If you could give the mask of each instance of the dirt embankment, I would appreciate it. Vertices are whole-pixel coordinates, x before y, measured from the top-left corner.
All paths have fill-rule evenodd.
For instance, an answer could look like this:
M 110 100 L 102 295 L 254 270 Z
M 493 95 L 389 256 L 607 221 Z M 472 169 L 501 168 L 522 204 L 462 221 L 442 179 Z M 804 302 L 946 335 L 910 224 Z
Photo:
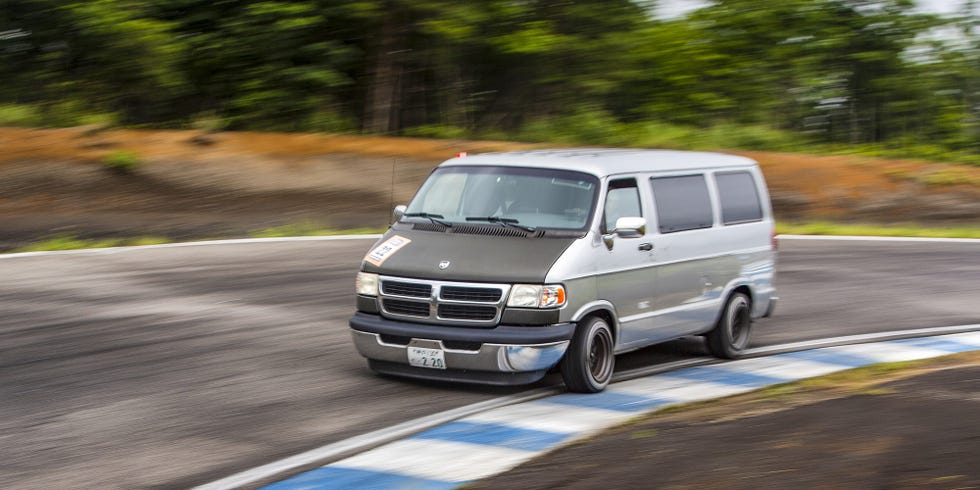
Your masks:
M 240 237 L 259 229 L 298 223 L 338 228 L 385 226 L 393 204 L 406 202 L 435 165 L 461 151 L 473 153 L 535 148 L 541 145 L 507 143 L 305 134 L 229 133 L 206 135 L 190 131 L 102 130 L 79 128 L 51 130 L 0 128 L 0 251 L 59 234 L 90 238 L 152 235 L 178 239 Z M 980 217 L 980 168 L 912 162 L 751 152 L 742 153 L 760 161 L 770 185 L 778 219 L 882 222 L 975 223 Z M 130 176 L 110 173 L 100 163 L 108 155 L 122 150 L 138 155 L 143 164 Z
M 679 410 L 656 413 L 579 443 L 563 447 L 525 463 L 511 471 L 468 486 L 471 490 L 503 488 L 545 489 L 648 488 L 683 489 L 832 488 L 924 488 L 957 489 L 977 488 L 980 483 L 977 442 L 980 437 L 980 399 L 980 354 L 973 352 L 924 361 L 919 367 L 860 375 L 841 373 L 814 383 L 805 382 L 698 404 Z

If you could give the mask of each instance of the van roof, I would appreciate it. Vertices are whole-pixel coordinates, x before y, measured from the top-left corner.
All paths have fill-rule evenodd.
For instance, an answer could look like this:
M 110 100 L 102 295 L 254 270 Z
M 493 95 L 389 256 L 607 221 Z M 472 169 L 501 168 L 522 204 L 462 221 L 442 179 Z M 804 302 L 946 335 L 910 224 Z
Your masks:
M 458 157 L 445 161 L 441 166 L 493 165 L 498 166 L 537 167 L 573 170 L 592 174 L 601 177 L 618 174 L 655 171 L 696 170 L 713 168 L 756 166 L 755 160 L 739 156 L 708 152 L 663 150 L 609 149 L 554 149 L 480 154 Z

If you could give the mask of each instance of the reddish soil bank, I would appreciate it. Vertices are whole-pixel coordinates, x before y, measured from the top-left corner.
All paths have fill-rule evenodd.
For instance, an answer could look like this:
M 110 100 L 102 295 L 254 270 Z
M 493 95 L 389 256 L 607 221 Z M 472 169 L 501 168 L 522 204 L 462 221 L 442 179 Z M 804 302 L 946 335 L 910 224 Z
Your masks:
M 84 238 L 160 236 L 172 239 L 194 239 L 240 237 L 265 228 L 298 223 L 337 228 L 386 226 L 392 205 L 406 202 L 433 166 L 463 150 L 472 153 L 535 148 L 528 144 L 304 134 L 256 133 L 224 133 L 209 135 L 188 131 L 0 128 L 0 250 L 8 250 L 60 234 Z M 778 220 L 824 220 L 945 225 L 980 221 L 980 168 L 864 158 L 751 152 L 745 154 L 759 160 L 768 180 Z M 108 155 L 121 150 L 136 154 L 143 163 L 129 176 L 108 171 L 100 162 Z

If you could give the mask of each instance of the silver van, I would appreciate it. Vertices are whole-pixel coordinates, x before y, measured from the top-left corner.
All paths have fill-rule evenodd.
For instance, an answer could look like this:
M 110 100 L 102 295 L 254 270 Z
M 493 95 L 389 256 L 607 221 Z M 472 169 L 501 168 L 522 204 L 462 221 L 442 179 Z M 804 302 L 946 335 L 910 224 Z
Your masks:
M 736 358 L 748 347 L 753 318 L 771 315 L 776 301 L 773 284 L 776 251 L 771 206 L 765 182 L 756 161 L 738 156 L 699 152 L 607 149 L 536 151 L 459 156 L 437 166 L 408 205 L 395 208 L 395 222 L 365 256 L 356 280 L 357 310 L 349 323 L 355 346 L 375 372 L 412 377 L 496 384 L 525 384 L 537 381 L 557 366 L 569 391 L 603 391 L 613 375 L 615 355 L 688 335 L 704 335 L 710 353 L 723 358 Z

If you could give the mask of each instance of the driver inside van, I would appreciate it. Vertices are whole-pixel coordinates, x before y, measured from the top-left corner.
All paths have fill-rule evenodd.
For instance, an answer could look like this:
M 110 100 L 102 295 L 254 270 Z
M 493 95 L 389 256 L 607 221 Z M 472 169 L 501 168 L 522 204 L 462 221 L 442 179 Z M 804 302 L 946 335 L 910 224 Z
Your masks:
M 510 213 L 514 212 L 521 208 L 519 201 L 519 188 L 516 180 L 512 178 L 505 178 L 499 182 L 499 190 L 498 194 L 500 198 L 497 209 L 490 215 L 495 216 L 506 216 Z

